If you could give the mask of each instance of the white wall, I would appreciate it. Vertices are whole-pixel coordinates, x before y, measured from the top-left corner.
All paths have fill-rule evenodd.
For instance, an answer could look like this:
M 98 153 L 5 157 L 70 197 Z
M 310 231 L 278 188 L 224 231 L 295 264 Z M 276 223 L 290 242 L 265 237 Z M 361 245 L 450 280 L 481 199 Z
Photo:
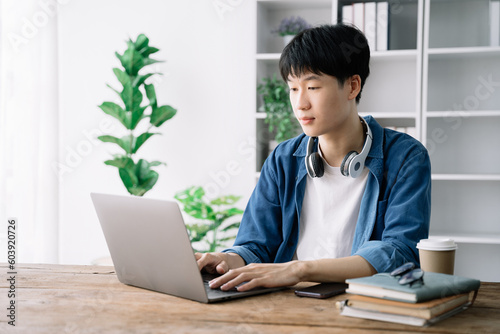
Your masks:
M 200 0 L 181 1 L 135 0 L 74 0 L 62 5 L 58 23 L 60 50 L 59 56 L 61 131 L 61 150 L 59 160 L 69 170 L 61 170 L 60 231 L 60 262 L 67 264 L 87 264 L 100 257 L 109 255 L 90 197 L 90 192 L 128 194 L 119 178 L 117 169 L 103 164 L 113 153 L 119 153 L 112 144 L 103 144 L 92 139 L 113 123 L 115 135 L 121 128 L 115 120 L 103 113 L 97 106 L 104 101 L 116 101 L 115 95 L 105 84 L 120 87 L 111 69 L 120 65 L 114 51 L 123 52 L 126 47 L 125 40 L 144 32 L 150 39 L 150 44 L 162 50 L 153 57 L 167 61 L 155 68 L 165 74 L 155 86 L 160 104 L 169 104 L 178 109 L 178 114 L 160 128 L 164 135 L 151 138 L 139 151 L 142 158 L 165 161 L 168 166 L 159 168 L 160 180 L 145 197 L 158 198 L 172 198 L 174 193 L 191 185 L 208 185 L 214 194 L 231 194 L 245 196 L 239 204 L 244 207 L 253 187 L 255 131 L 254 122 L 255 101 L 252 97 L 255 88 L 254 41 L 255 4 L 251 1 L 220 1 L 229 7 L 216 8 L 212 1 Z

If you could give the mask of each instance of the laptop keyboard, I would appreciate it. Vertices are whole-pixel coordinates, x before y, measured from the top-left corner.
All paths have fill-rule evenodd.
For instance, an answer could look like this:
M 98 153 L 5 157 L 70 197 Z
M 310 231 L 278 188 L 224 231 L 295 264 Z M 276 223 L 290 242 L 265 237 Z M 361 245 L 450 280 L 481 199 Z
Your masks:
M 214 289 L 210 288 L 209 283 L 212 280 L 222 275 L 215 274 L 203 273 L 202 276 L 203 282 L 206 290 L 210 297 L 216 296 L 226 295 L 229 293 L 239 293 L 236 288 L 229 290 L 224 291 L 219 289 Z

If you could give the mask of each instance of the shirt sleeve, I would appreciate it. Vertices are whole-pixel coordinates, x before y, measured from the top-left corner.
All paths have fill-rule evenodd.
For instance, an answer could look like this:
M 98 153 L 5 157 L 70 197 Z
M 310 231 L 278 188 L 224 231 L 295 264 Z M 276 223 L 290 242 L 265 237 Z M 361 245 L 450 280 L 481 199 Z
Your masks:
M 392 270 L 406 262 L 413 262 L 419 265 L 419 258 L 416 246 L 420 239 L 428 239 L 431 201 L 431 173 L 430 160 L 426 149 L 422 148 L 405 160 L 398 170 L 394 183 L 391 187 L 389 196 L 378 203 L 376 224 L 375 229 L 382 229 L 380 240 L 369 240 L 360 246 L 354 255 L 359 255 L 366 259 L 378 272 L 387 272 Z
M 266 161 L 261 171 L 260 177 L 245 209 L 239 229 L 233 247 L 223 250 L 223 252 L 231 252 L 240 255 L 246 263 L 265 263 L 274 262 L 277 251 L 283 240 L 281 231 L 282 219 L 282 215 L 278 182 L 275 171 L 274 152 Z

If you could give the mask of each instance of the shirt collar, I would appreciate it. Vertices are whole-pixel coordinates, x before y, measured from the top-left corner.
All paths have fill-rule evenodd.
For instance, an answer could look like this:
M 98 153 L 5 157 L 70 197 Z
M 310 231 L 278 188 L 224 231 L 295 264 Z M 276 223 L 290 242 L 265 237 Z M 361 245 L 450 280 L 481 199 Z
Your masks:
M 364 118 L 367 122 L 370 127 L 373 136 L 372 145 L 369 152 L 368 157 L 378 159 L 383 159 L 383 141 L 384 137 L 383 133 L 383 129 L 378 123 L 372 116 L 365 116 Z M 309 137 L 304 134 L 302 134 L 300 139 L 300 143 L 293 155 L 297 157 L 305 157 L 307 152 L 307 144 Z

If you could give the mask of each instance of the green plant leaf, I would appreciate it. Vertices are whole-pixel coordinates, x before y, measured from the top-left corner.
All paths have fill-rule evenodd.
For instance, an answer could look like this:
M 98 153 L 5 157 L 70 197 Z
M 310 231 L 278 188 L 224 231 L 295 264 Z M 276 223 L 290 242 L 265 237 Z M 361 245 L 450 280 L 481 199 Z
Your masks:
M 159 177 L 159 175 L 156 171 L 152 170 L 149 170 L 146 175 L 146 177 L 142 179 L 139 185 L 140 189 L 144 190 L 143 191 L 141 195 L 139 196 L 141 196 L 148 191 L 151 190 L 156 183 Z
M 243 214 L 244 211 L 240 209 L 236 208 L 232 208 L 219 212 L 222 214 L 223 214 L 228 218 L 235 215 Z
M 108 160 L 104 162 L 107 165 L 114 166 L 120 168 L 124 168 L 131 163 L 133 164 L 133 160 L 130 158 L 126 156 L 115 156 L 113 160 Z
M 241 196 L 238 196 L 228 195 L 226 196 L 222 196 L 215 199 L 210 202 L 210 204 L 215 205 L 231 205 L 235 203 L 241 199 Z
M 189 188 L 185 191 L 185 192 L 190 199 L 193 200 L 200 201 L 205 195 L 205 190 L 201 187 L 197 187 L 193 186 Z
M 128 154 L 132 154 L 132 148 L 135 146 L 135 142 L 136 138 L 132 136 L 132 138 L 129 136 L 124 136 L 120 138 L 108 135 L 102 135 L 104 136 L 99 136 L 98 139 L 104 142 L 108 142 L 117 144 L 119 146 Z M 131 142 L 132 139 L 132 144 Z
M 152 64 L 159 63 L 163 62 L 164 61 L 157 60 L 150 58 L 144 58 L 142 63 L 142 67 L 141 68 Z
M 154 47 L 146 47 L 148 48 L 144 48 L 141 50 L 140 51 L 143 56 L 144 57 L 148 57 L 150 55 L 159 51 L 159 49 Z
M 137 163 L 135 169 L 135 175 L 137 176 L 138 182 L 139 183 L 141 183 L 146 177 L 149 170 L 149 163 L 145 160 L 144 159 L 140 159 Z
M 287 85 L 282 81 L 277 79 L 276 74 L 275 74 L 270 78 L 265 78 L 261 81 L 264 83 L 259 84 L 257 90 L 261 96 L 264 103 L 259 107 L 259 111 L 267 112 L 265 122 L 268 126 L 269 132 L 275 133 L 275 139 L 280 142 L 298 135 L 300 127 L 294 116 L 292 107 L 290 103 L 288 89 Z
M 140 105 L 143 99 L 143 96 L 138 87 L 134 87 L 130 84 L 132 83 L 127 83 L 124 87 L 121 96 L 126 108 L 126 110 L 133 112 L 140 108 Z
M 135 50 L 134 45 L 129 45 L 129 48 L 121 55 L 116 52 L 115 55 L 120 61 L 122 65 L 125 69 L 127 74 L 131 76 L 137 76 L 138 72 L 143 66 L 143 58 L 141 54 Z
M 134 44 L 136 50 L 140 50 L 148 46 L 149 42 L 149 40 L 144 34 L 140 34 L 137 38 Z
M 233 223 L 223 228 L 221 231 L 224 232 L 234 229 L 238 229 L 240 225 L 240 222 L 236 222 L 234 223 Z
M 161 165 L 165 165 L 166 167 L 166 163 L 158 161 L 153 161 L 151 162 L 150 163 L 150 167 L 160 166 Z
M 119 120 L 127 129 L 130 127 L 130 122 L 128 118 L 124 109 L 115 103 L 111 102 L 103 102 L 99 107 L 103 112 Z
M 138 180 L 134 172 L 135 166 L 133 166 L 127 165 L 127 166 L 123 168 L 119 168 L 119 174 L 121 179 L 123 183 L 127 189 L 131 194 L 134 194 L 132 190 L 138 184 Z
M 219 243 L 218 244 L 219 247 L 221 244 L 220 243 L 232 240 L 236 238 L 233 236 L 227 236 L 229 237 L 225 237 L 218 239 L 218 242 L 221 242 Z
M 130 83 L 130 76 L 126 73 L 121 70 L 122 69 L 117 68 L 113 68 L 113 71 L 115 75 L 121 84 L 124 86 L 129 83 Z
M 164 105 L 164 106 L 153 108 L 152 111 L 150 119 L 150 123 L 155 126 L 159 127 L 165 122 L 174 117 L 177 112 L 177 110 L 172 107 L 168 105 Z
M 152 106 L 153 110 L 157 108 L 157 100 L 154 85 L 150 84 L 145 84 L 144 86 L 146 93 L 147 96 L 151 106 Z
M 186 227 L 190 232 L 191 242 L 197 242 L 203 240 L 203 239 L 210 230 L 210 226 L 206 224 L 188 224 L 190 225 L 186 225 Z
M 144 114 L 145 109 L 149 106 L 143 106 L 145 107 L 140 107 L 136 109 L 130 113 L 127 114 L 130 115 L 130 129 L 135 129 L 142 119 L 149 117 L 145 115 Z
M 149 168 L 149 163 L 143 159 L 139 160 L 137 164 L 134 164 L 133 160 L 130 159 L 125 166 L 119 169 L 119 174 L 122 181 L 125 186 L 130 194 L 137 196 L 143 196 L 147 191 L 151 190 L 157 181 L 159 176 L 157 172 L 154 171 Z
M 201 202 L 195 202 L 193 203 L 188 203 L 184 204 L 184 211 L 189 215 L 197 219 L 204 219 L 202 220 L 208 219 L 213 212 L 212 208 L 206 204 Z
M 152 133 L 146 132 L 137 137 L 134 148 L 132 151 L 132 154 L 135 154 L 140 147 L 152 136 L 158 134 L 162 134 L 160 133 Z M 150 164 L 149 166 L 151 166 Z
M 119 97 L 121 93 L 110 85 L 108 84 L 105 85 L 108 87 L 116 93 L 118 94 Z
M 139 75 L 136 77 L 135 78 L 132 84 L 135 87 L 137 87 L 141 85 L 150 77 L 155 74 L 157 74 L 161 75 L 161 73 L 156 73 L 157 72 L 153 73 L 148 73 L 144 75 Z

